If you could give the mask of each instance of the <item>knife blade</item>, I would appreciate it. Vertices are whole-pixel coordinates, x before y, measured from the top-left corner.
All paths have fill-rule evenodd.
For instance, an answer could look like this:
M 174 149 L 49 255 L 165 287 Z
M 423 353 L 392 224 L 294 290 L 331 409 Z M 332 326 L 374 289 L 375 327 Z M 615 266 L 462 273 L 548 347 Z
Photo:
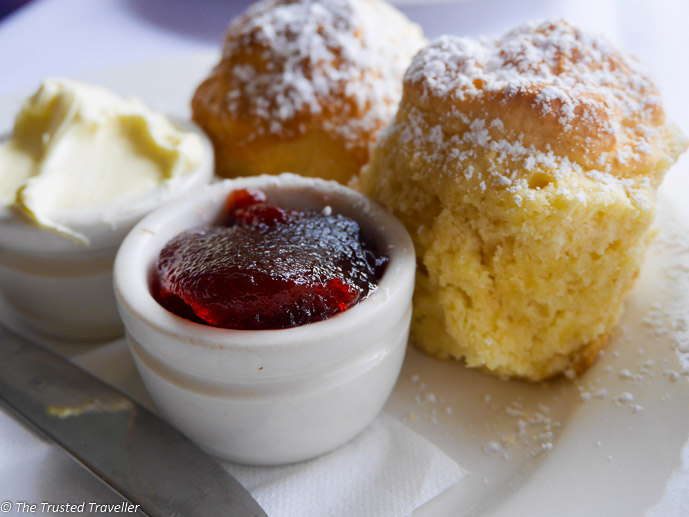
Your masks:
M 84 466 L 131 503 L 140 505 L 140 510 L 152 517 L 182 516 L 187 517 L 266 517 L 265 513 L 247 491 L 216 461 L 171 426 L 132 399 L 47 349 L 0 327 L 0 397 L 10 409 L 65 450 Z

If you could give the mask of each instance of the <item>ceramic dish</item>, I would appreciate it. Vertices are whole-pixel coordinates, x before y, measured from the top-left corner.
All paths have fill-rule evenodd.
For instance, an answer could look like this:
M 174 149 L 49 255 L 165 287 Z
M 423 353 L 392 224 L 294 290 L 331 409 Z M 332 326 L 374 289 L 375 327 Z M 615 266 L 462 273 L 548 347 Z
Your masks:
M 222 458 L 249 464 L 282 464 L 313 458 L 350 440 L 377 416 L 395 385 L 407 345 L 416 260 L 411 239 L 401 223 L 367 198 L 336 183 L 285 174 L 224 181 L 197 191 L 158 210 L 142 220 L 125 239 L 115 261 L 115 293 L 133 357 L 151 398 L 169 421 L 205 449 Z M 355 306 L 322 321 L 287 329 L 246 331 L 216 328 L 194 323 L 165 310 L 151 295 L 149 281 L 157 256 L 168 241 L 186 229 L 217 222 L 223 213 L 223 203 L 230 191 L 251 187 L 265 192 L 271 203 L 281 207 L 320 211 L 329 205 L 335 213 L 356 219 L 365 235 L 390 259 L 375 291 Z
M 176 124 L 199 135 L 203 141 L 204 159 L 198 168 L 180 177 L 175 183 L 163 185 L 134 198 L 110 205 L 107 210 L 93 209 L 81 209 L 70 214 L 60 222 L 88 237 L 90 244 L 85 246 L 32 224 L 23 216 L 8 208 L 0 208 L 0 291 L 5 303 L 11 311 L 18 327 L 53 338 L 72 341 L 102 341 L 122 335 L 123 328 L 117 313 L 112 287 L 112 268 L 115 254 L 126 233 L 146 214 L 166 201 L 210 181 L 213 173 L 213 154 L 211 144 L 203 132 L 194 124 L 175 119 Z

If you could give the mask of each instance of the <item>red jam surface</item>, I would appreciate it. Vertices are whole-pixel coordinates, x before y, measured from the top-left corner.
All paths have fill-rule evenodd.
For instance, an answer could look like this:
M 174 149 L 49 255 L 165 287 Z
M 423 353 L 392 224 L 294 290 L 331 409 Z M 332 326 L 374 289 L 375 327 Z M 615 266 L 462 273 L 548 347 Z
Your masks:
M 270 204 L 262 191 L 238 190 L 228 196 L 225 207 L 227 218 L 223 225 L 201 227 L 183 232 L 166 244 L 157 260 L 153 281 L 154 294 L 159 303 L 172 312 L 187 319 L 217 327 L 236 329 L 277 329 L 297 326 L 326 319 L 353 306 L 374 290 L 388 260 L 365 241 L 358 224 L 350 218 L 326 212 L 302 211 L 277 207 Z

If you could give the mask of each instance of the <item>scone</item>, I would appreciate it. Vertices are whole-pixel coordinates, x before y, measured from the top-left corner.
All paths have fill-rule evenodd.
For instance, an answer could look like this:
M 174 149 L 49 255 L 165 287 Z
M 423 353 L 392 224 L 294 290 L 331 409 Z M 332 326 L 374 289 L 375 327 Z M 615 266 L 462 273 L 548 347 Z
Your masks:
M 289 171 L 308 176 L 316 176 L 346 182 L 368 161 L 370 144 L 375 141 L 378 131 L 394 117 L 401 94 L 401 80 L 413 54 L 426 43 L 419 27 L 382 0 L 264 0 L 255 4 L 231 23 L 225 39 L 221 61 L 197 90 L 192 101 L 193 120 L 206 131 L 215 146 L 217 174 L 228 177 Z
M 539 381 L 562 373 L 575 374 L 586 368 L 597 356 L 619 318 L 626 295 L 639 271 L 650 235 L 658 187 L 665 172 L 688 145 L 676 127 L 667 121 L 656 88 L 638 63 L 601 40 L 590 37 L 562 21 L 521 26 L 496 41 L 441 37 L 418 53 L 405 74 L 403 97 L 394 122 L 380 134 L 369 165 L 362 171 L 360 189 L 379 200 L 402 220 L 415 236 L 419 269 L 415 296 L 412 335 L 415 344 L 434 356 L 463 358 L 469 366 L 483 368 L 501 376 Z

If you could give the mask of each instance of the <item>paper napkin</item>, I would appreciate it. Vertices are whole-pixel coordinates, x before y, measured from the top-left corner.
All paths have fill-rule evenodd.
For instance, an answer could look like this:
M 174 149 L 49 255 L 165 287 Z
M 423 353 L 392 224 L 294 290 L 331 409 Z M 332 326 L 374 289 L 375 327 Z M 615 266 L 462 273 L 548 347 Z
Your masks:
M 227 463 L 222 463 L 254 497 L 270 517 L 350 517 L 354 516 L 403 517 L 457 482 L 467 474 L 458 464 L 430 442 L 390 416 L 384 413 L 355 439 L 332 452 L 312 460 L 282 467 L 253 467 Z M 74 362 L 148 406 L 153 406 L 138 376 L 125 342 L 121 340 L 73 358 Z
M 253 467 L 230 464 L 224 465 L 255 498 L 270 517 L 315 517 L 366 516 L 389 517 L 405 516 L 461 479 L 467 473 L 434 445 L 390 416 L 383 414 L 354 440 L 330 453 L 313 460 L 283 467 Z

